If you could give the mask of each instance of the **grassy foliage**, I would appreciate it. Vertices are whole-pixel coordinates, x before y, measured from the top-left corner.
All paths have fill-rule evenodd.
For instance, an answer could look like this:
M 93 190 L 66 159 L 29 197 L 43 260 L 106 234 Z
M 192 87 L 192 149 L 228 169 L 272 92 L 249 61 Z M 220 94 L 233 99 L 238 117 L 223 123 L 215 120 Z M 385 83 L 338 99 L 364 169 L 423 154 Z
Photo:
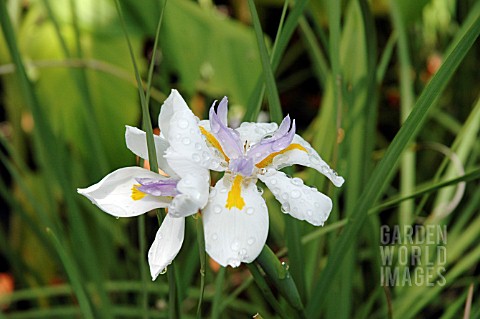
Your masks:
M 480 3 L 476 1 L 332 0 L 306 1 L 231 1 L 216 7 L 212 1 L 107 1 L 0 1 L 0 99 L 0 202 L 2 222 L 0 226 L 1 287 L 14 280 L 14 291 L 0 292 L 0 318 L 172 318 L 245 318 L 259 313 L 263 318 L 437 318 L 480 317 L 480 305 L 474 302 L 479 291 L 480 225 L 479 154 L 480 107 L 479 66 Z M 146 247 L 152 242 L 162 214 L 156 212 L 144 217 L 118 220 L 103 213 L 75 192 L 78 187 L 90 186 L 112 170 L 139 162 L 124 146 L 124 125 L 140 126 L 149 133 L 156 126 L 160 106 L 171 88 L 178 88 L 198 117 L 204 118 L 213 100 L 229 96 L 232 123 L 264 116 L 278 123 L 287 112 L 296 119 L 300 134 L 347 180 L 340 190 L 329 185 L 318 172 L 298 167 L 286 173 L 300 177 L 334 199 L 334 210 L 324 227 L 317 228 L 283 214 L 272 194 L 265 188 L 270 221 L 268 244 L 256 262 L 235 269 L 219 267 L 204 254 L 201 217 L 187 218 L 185 245 L 167 273 L 151 283 L 146 263 Z M 414 243 L 393 242 L 391 246 L 382 242 L 382 228 L 400 226 L 401 238 L 409 239 L 405 229 L 446 229 L 447 236 L 441 243 L 421 242 L 419 233 L 413 236 Z M 386 267 L 383 247 L 397 249 L 390 266 L 413 278 L 399 277 L 395 286 L 382 281 Z M 438 246 L 445 247 L 445 258 L 439 266 Z M 432 272 L 430 282 L 414 282 Z M 401 249 L 406 251 L 408 263 L 402 263 Z M 423 258 L 411 263 L 416 253 Z

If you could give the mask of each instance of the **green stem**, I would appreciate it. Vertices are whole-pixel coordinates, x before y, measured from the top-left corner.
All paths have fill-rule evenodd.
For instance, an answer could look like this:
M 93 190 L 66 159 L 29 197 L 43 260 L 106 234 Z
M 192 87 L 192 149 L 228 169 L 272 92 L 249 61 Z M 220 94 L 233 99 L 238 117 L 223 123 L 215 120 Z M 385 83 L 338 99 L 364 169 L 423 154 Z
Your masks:
M 201 266 L 200 271 L 200 281 L 201 279 L 200 288 L 200 295 L 197 308 L 197 318 L 202 318 L 202 305 L 204 294 L 205 283 L 206 267 L 206 257 L 205 240 L 204 235 L 203 222 L 202 217 L 200 213 L 198 213 L 196 221 L 197 237 L 199 251 L 200 263 Z

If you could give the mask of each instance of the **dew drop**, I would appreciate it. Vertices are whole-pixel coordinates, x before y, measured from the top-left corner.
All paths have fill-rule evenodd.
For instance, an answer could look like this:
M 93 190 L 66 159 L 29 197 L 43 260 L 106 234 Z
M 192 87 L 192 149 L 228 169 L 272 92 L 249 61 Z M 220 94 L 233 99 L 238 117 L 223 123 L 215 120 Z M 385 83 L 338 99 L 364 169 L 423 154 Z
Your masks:
M 272 185 L 276 185 L 277 184 L 277 180 L 273 178 L 270 180 L 270 182 Z
M 211 236 L 212 241 L 213 240 L 217 240 L 218 238 L 218 234 L 217 233 L 213 233 Z
M 310 161 L 314 164 L 320 164 L 321 162 L 319 157 L 314 155 L 310 156 Z
M 218 214 L 222 212 L 222 207 L 219 205 L 215 205 L 213 209 L 214 211 L 214 213 Z
M 247 244 L 251 246 L 252 245 L 256 242 L 256 239 L 253 237 L 251 237 L 247 239 Z
M 300 191 L 296 190 L 294 190 L 291 192 L 291 196 L 293 199 L 297 199 L 301 197 L 301 195 Z
M 182 143 L 185 145 L 189 145 L 191 142 L 190 138 L 186 137 L 185 136 L 182 140 Z
M 227 264 L 231 265 L 233 267 L 238 267 L 240 265 L 240 261 L 238 259 L 234 258 L 230 258 L 227 260 Z
M 327 166 L 323 165 L 321 168 L 321 172 L 325 174 L 331 174 L 331 169 Z
M 238 251 L 240 249 L 240 245 L 238 241 L 234 241 L 231 245 L 230 248 L 234 251 Z
M 288 203 L 284 203 L 283 205 L 282 203 L 281 210 L 282 212 L 286 214 L 290 212 L 290 205 Z
M 188 121 L 185 119 L 180 119 L 178 122 L 178 124 L 179 128 L 184 129 L 186 129 L 189 125 Z
M 118 220 L 121 218 L 118 216 L 114 217 Z
M 288 270 L 289 269 L 289 265 L 285 262 L 282 262 L 281 264 L 285 270 Z
M 262 194 L 263 196 L 263 192 L 264 192 L 262 188 L 257 186 L 257 190 L 261 196 Z
M 272 146 L 272 150 L 276 152 L 276 151 L 280 151 L 285 148 L 285 144 L 284 141 L 280 140 L 281 141 L 274 142 Z
M 241 249 L 239 253 L 239 257 L 240 255 L 241 257 L 246 258 L 247 252 L 247 250 L 245 249 Z
M 192 153 L 192 160 L 197 163 L 199 163 L 201 159 L 200 155 L 198 153 L 194 153 L 193 155 Z
M 210 156 L 208 152 L 204 151 L 202 154 L 202 156 L 205 161 L 209 161 L 210 160 Z
M 216 196 L 217 192 L 214 188 L 211 188 L 210 191 L 209 197 L 211 198 L 215 196 Z
M 166 267 L 159 273 L 162 275 L 164 275 L 167 271 L 167 267 Z
M 289 198 L 289 194 L 286 192 L 285 192 L 281 194 L 281 198 L 285 200 L 287 200 Z
M 280 189 L 276 187 L 272 189 L 271 190 L 274 195 L 278 195 L 280 193 Z
M 199 143 L 195 143 L 195 149 L 197 150 L 201 150 L 202 149 L 202 145 Z
M 246 211 L 247 215 L 252 215 L 255 211 L 256 210 L 252 207 L 248 207 Z
M 291 182 L 292 184 L 298 186 L 303 185 L 303 180 L 297 177 L 293 178 L 292 177 Z

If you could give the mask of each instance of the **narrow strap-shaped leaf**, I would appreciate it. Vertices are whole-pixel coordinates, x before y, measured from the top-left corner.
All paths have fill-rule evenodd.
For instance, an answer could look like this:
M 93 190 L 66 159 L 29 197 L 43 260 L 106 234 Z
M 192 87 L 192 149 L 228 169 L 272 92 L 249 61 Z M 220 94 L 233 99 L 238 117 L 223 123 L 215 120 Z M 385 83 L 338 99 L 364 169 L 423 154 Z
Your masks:
M 275 285 L 279 291 L 289 304 L 291 306 L 295 309 L 298 314 L 302 317 L 304 316 L 304 307 L 294 280 L 288 271 L 288 267 L 286 264 L 282 264 L 270 248 L 266 244 L 256 260 L 265 272 L 268 277 Z
M 280 63 L 280 59 L 284 53 L 290 39 L 298 24 L 298 22 L 303 13 L 308 2 L 308 0 L 300 0 L 294 6 L 288 16 L 276 43 L 271 55 L 271 68 L 274 73 Z M 265 88 L 263 81 L 260 78 L 251 96 L 250 96 L 245 116 L 243 120 L 246 121 L 255 121 L 259 112 Z
M 204 232 L 203 221 L 199 213 L 196 222 L 197 238 L 200 260 L 200 294 L 198 302 L 197 311 L 197 318 L 202 318 L 202 305 L 204 294 L 205 285 L 206 267 L 206 256 L 205 241 Z
M 256 265 L 251 263 L 247 265 L 257 285 L 261 290 L 263 295 L 267 301 L 270 305 L 281 318 L 286 319 L 288 318 L 282 308 L 279 302 L 275 298 L 272 292 L 265 279 L 260 272 Z
M 312 298 L 307 306 L 307 314 L 309 318 L 315 318 L 319 316 L 319 309 L 321 308 L 324 294 L 328 291 L 335 277 L 338 267 L 342 262 L 345 254 L 349 247 L 349 243 L 354 240 L 367 218 L 369 209 L 380 197 L 397 164 L 401 154 L 408 144 L 418 133 L 426 119 L 428 113 L 437 98 L 445 88 L 448 82 L 473 44 L 480 34 L 480 19 L 477 13 L 472 24 L 467 30 L 461 30 L 458 41 L 454 41 L 454 48 L 448 50 L 449 54 L 443 64 L 424 90 L 417 101 L 414 108 L 386 151 L 385 155 L 374 171 L 356 207 L 356 214 L 351 215 L 352 221 L 348 223 L 335 245 L 329 257 L 327 265 L 323 270 L 320 278 L 313 290 Z
M 270 63 L 270 59 L 265 45 L 264 36 L 260 23 L 257 11 L 253 0 L 248 0 L 250 10 L 260 55 L 265 82 L 268 100 L 269 102 L 270 118 L 275 122 L 280 123 L 283 117 L 277 88 L 274 75 Z

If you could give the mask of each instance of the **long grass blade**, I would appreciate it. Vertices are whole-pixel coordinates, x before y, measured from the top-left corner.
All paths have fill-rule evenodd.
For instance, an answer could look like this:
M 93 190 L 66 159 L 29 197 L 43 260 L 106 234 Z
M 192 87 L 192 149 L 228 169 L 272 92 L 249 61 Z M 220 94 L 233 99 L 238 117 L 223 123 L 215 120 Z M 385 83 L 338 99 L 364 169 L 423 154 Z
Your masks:
M 458 40 L 446 58 L 443 64 L 424 90 L 417 101 L 414 108 L 388 148 L 383 158 L 374 171 L 356 207 L 355 221 L 347 225 L 336 243 L 334 248 L 329 256 L 328 262 L 319 280 L 314 288 L 311 300 L 307 306 L 307 314 L 311 319 L 319 316 L 319 309 L 322 305 L 323 297 L 328 290 L 337 274 L 336 270 L 341 263 L 346 252 L 367 218 L 367 212 L 380 197 L 385 187 L 386 183 L 391 177 L 401 154 L 411 140 L 416 136 L 423 125 L 429 111 L 438 97 L 444 90 L 450 79 L 473 44 L 480 34 L 480 20 L 477 15 L 472 26 L 458 34 Z

